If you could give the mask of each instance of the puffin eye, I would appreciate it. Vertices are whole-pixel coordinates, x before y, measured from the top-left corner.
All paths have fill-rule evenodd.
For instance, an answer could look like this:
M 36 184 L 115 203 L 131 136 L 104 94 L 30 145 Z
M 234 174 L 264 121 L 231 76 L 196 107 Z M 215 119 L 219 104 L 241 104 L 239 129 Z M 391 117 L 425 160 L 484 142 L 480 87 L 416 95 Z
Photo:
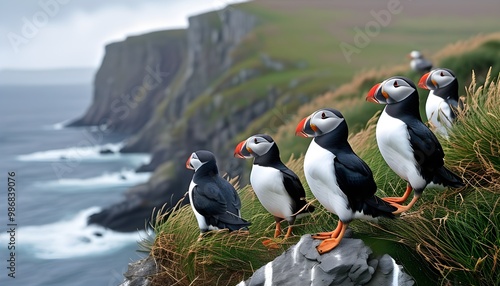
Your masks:
M 441 70 L 440 76 L 443 77 L 444 76 L 444 72 L 442 71 Z
M 254 143 L 257 144 L 258 144 L 258 142 L 257 138 L 254 138 Z
M 398 81 L 395 81 L 393 85 L 395 88 L 399 87 Z
M 323 119 L 326 119 L 326 114 L 323 112 L 321 115 L 322 120 Z

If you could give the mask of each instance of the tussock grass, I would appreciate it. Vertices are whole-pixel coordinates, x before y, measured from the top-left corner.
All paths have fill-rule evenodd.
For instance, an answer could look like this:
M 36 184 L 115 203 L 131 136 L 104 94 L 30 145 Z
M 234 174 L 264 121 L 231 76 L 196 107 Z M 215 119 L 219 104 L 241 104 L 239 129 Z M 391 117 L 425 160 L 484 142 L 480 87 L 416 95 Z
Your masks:
M 473 72 L 472 82 L 467 91 L 465 110 L 458 116 L 456 125 L 453 129 L 450 135 L 450 140 L 444 144 L 445 152 L 450 153 L 447 157 L 447 161 L 456 166 L 459 171 L 463 174 L 470 183 L 477 185 L 484 185 L 488 187 L 492 185 L 500 184 L 500 133 L 499 129 L 500 113 L 500 77 L 491 78 L 491 68 L 486 76 L 484 85 L 477 86 L 475 74 Z
M 500 285 L 499 257 L 500 253 L 500 158 L 500 80 L 489 71 L 478 84 L 474 76 L 470 79 L 471 84 L 465 89 L 465 107 L 448 139 L 439 138 L 446 154 L 445 161 L 446 166 L 463 177 L 467 185 L 461 189 L 427 190 L 412 211 L 395 220 L 381 220 L 379 224 L 356 221 L 350 226 L 358 233 L 409 246 L 441 274 L 440 282 L 444 285 Z M 250 276 L 254 271 L 273 259 L 298 240 L 302 234 L 332 230 L 336 225 L 336 216 L 329 213 L 312 199 L 303 174 L 303 154 L 295 158 L 292 154 L 304 153 L 310 140 L 295 137 L 293 131 L 298 121 L 320 107 L 331 106 L 342 111 L 349 125 L 357 125 L 349 140 L 355 151 L 371 168 L 379 189 L 379 197 L 401 195 L 406 185 L 385 163 L 378 149 L 375 138 L 375 129 L 380 109 L 363 106 L 376 106 L 365 102 L 365 95 L 372 84 L 395 74 L 410 75 L 406 64 L 389 69 L 364 71 L 334 91 L 326 93 L 300 108 L 296 115 L 290 116 L 280 109 L 275 110 L 285 119 L 272 135 L 282 150 L 282 157 L 291 156 L 286 164 L 300 176 L 308 197 L 318 207 L 312 216 L 298 220 L 294 230 L 295 236 L 279 244 L 279 249 L 269 250 L 262 245 L 262 240 L 272 237 L 274 232 L 274 218 L 264 210 L 250 186 L 238 188 L 242 202 L 242 216 L 252 222 L 249 234 L 220 232 L 212 233 L 197 241 L 199 232 L 196 221 L 189 206 L 174 208 L 166 222 L 159 221 L 155 226 L 156 238 L 150 252 L 163 270 L 153 279 L 154 285 L 234 285 Z M 478 37 L 473 44 L 479 47 L 492 39 L 488 37 Z M 466 50 L 469 44 L 463 44 L 462 49 Z
M 500 249 L 500 190 L 498 153 L 499 121 L 494 119 L 500 116 L 500 98 L 499 79 L 493 82 L 488 79 L 484 86 L 477 86 L 475 82 L 467 89 L 466 106 L 448 140 L 441 138 L 446 155 L 446 166 L 466 179 L 467 186 L 457 190 L 426 190 L 414 210 L 395 220 L 381 220 L 378 224 L 356 221 L 351 225 L 357 233 L 405 244 L 413 249 L 441 274 L 441 284 L 499 285 L 500 281 L 499 261 Z M 250 186 L 240 188 L 243 216 L 253 222 L 249 234 L 217 232 L 206 235 L 201 241 L 197 241 L 199 233 L 195 219 L 189 206 L 175 209 L 167 222 L 156 226 L 157 237 L 151 253 L 162 266 L 163 272 L 156 276 L 155 281 L 169 281 L 178 285 L 233 285 L 250 276 L 255 270 L 264 265 L 297 241 L 301 234 L 334 229 L 337 218 L 313 201 L 318 208 L 312 216 L 297 221 L 293 232 L 298 235 L 280 244 L 277 250 L 269 250 L 262 245 L 262 240 L 273 237 L 274 219 L 263 209 Z M 375 138 L 375 126 L 379 113 L 377 113 L 360 132 L 352 135 L 349 140 L 355 150 L 371 167 L 379 187 L 378 196 L 399 196 L 407 184 L 387 167 L 378 151 Z M 302 168 L 303 156 L 288 159 L 287 165 L 305 181 Z M 305 185 L 308 196 L 311 200 L 309 189 Z
M 485 84 L 477 87 L 474 76 L 471 85 L 467 88 L 466 107 L 459 116 L 448 140 L 441 138 L 446 157 L 446 165 L 456 173 L 462 175 L 468 186 L 458 189 L 434 190 L 426 190 L 414 211 L 402 216 L 399 220 L 387 221 L 371 225 L 371 230 L 361 224 L 365 231 L 378 230 L 373 232 L 374 236 L 403 243 L 413 248 L 441 274 L 441 282 L 445 285 L 500 285 L 500 271 L 498 263 L 500 256 L 500 163 L 499 159 L 500 117 L 500 80 L 492 81 L 488 72 Z M 402 192 L 404 186 L 381 166 L 378 152 L 371 147 L 360 151 L 372 169 L 377 182 L 382 182 L 379 186 L 381 194 L 393 195 L 395 188 Z M 370 121 L 368 127 L 352 137 L 355 147 L 370 146 L 374 136 L 374 128 Z
M 317 208 L 314 215 L 296 221 L 293 231 L 296 235 L 285 241 L 282 240 L 288 226 L 286 222 L 282 223 L 283 235 L 276 240 L 278 249 L 268 249 L 262 244 L 263 240 L 272 238 L 274 234 L 274 219 L 261 205 L 250 186 L 245 186 L 238 191 L 242 202 L 242 216 L 252 222 L 249 233 L 220 231 L 210 232 L 204 235 L 202 239 L 198 241 L 199 231 L 195 217 L 189 205 L 174 208 L 171 212 L 164 214 L 171 216 L 164 224 L 162 217 L 158 218 L 158 222 L 154 227 L 157 234 L 151 253 L 161 268 L 160 273 L 153 278 L 153 285 L 234 285 L 243 279 L 250 277 L 254 271 L 273 259 L 299 240 L 302 234 L 333 230 L 337 224 L 333 216 L 321 207 Z M 295 159 L 291 157 L 286 164 L 300 176 L 304 175 L 302 171 L 303 158 Z M 318 206 L 311 198 L 310 191 L 306 189 L 307 196 L 312 203 Z M 235 184 L 236 178 L 230 181 Z M 302 176 L 302 182 L 306 181 Z

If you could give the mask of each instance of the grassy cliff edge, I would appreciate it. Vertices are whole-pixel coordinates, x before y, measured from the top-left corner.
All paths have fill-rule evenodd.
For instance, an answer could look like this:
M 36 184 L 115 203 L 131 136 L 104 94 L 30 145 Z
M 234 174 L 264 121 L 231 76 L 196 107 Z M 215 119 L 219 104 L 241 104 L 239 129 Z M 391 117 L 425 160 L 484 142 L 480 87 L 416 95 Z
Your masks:
M 479 76 L 467 74 L 459 79 L 466 102 L 466 107 L 448 140 L 440 138 L 446 153 L 446 165 L 466 179 L 467 186 L 458 190 L 427 190 L 414 210 L 393 221 L 383 220 L 378 225 L 358 221 L 352 224 L 355 232 L 407 245 L 439 272 L 439 279 L 442 284 L 468 283 L 472 285 L 499 285 L 500 225 L 500 163 L 499 159 L 500 141 L 500 82 L 498 78 L 499 57 L 497 52 L 492 52 L 486 61 L 494 61 L 493 73 L 482 68 L 476 72 Z M 243 203 L 242 216 L 253 222 L 249 235 L 218 233 L 208 235 L 201 241 L 197 241 L 198 233 L 194 217 L 189 206 L 174 209 L 168 221 L 155 225 L 156 237 L 150 252 L 162 269 L 153 278 L 153 283 L 159 285 L 167 282 L 179 285 L 225 285 L 236 284 L 298 241 L 300 234 L 316 232 L 334 228 L 337 218 L 319 207 L 313 216 L 300 220 L 294 231 L 297 236 L 283 242 L 279 249 L 270 251 L 261 244 L 262 239 L 272 237 L 274 220 L 263 209 L 249 185 L 238 189 Z M 377 110 L 362 101 L 370 85 L 388 76 L 407 73 L 403 67 L 397 67 L 391 70 L 365 72 L 335 91 L 319 97 L 299 110 L 297 117 L 302 116 L 320 107 L 331 106 L 345 111 L 348 124 L 366 125 L 362 130 L 350 136 L 350 141 L 353 147 L 372 169 L 380 190 L 378 194 L 382 196 L 391 195 L 405 186 L 404 182 L 388 169 L 377 148 L 374 136 Z M 442 63 L 453 63 L 459 66 L 461 58 L 474 58 L 480 61 L 488 47 L 495 47 L 500 40 L 500 34 L 475 37 L 457 53 L 457 45 L 453 45 L 436 54 L 443 58 Z M 299 175 L 305 184 L 302 168 L 303 156 L 292 156 L 305 152 L 304 142 L 297 145 L 289 126 L 296 124 L 294 116 L 273 135 L 282 149 L 292 149 L 292 153 L 282 154 L 283 158 L 290 158 L 286 164 Z M 471 82 L 467 89 L 463 89 L 463 82 Z M 306 185 L 308 199 L 313 199 Z M 427 93 L 421 91 L 422 101 Z M 415 74 L 404 74 L 415 79 Z M 363 119 L 357 119 L 359 114 L 363 114 Z

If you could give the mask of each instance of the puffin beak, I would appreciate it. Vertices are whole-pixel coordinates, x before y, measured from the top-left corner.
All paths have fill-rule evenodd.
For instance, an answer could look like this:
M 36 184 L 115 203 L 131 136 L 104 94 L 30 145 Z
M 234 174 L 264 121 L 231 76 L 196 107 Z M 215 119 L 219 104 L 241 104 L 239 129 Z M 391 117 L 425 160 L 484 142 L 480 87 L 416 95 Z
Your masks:
M 427 85 L 427 81 L 429 76 L 431 72 L 428 72 L 422 76 L 419 81 L 418 86 L 419 87 L 423 89 L 427 89 L 428 91 L 429 87 Z
M 405 56 L 409 59 L 412 59 L 411 54 L 411 53 L 410 53 Z
M 246 146 L 246 140 L 243 140 L 237 145 L 234 151 L 234 157 L 241 158 L 243 159 L 252 157 L 251 154 L 251 149 Z
M 187 159 L 186 164 L 186 168 L 189 169 L 194 170 L 194 168 L 191 164 L 190 162 L 191 160 L 191 156 Z
M 381 84 L 379 83 L 375 85 L 369 90 L 368 95 L 367 94 L 366 101 L 367 101 L 379 104 L 381 102 L 375 98 L 375 94 L 376 94 Z
M 305 138 L 310 137 L 314 137 L 314 136 L 318 130 L 318 128 L 314 125 L 310 123 L 311 115 L 307 117 L 303 118 L 299 123 L 296 128 L 296 133 L 295 131 L 296 136 L 305 137 Z

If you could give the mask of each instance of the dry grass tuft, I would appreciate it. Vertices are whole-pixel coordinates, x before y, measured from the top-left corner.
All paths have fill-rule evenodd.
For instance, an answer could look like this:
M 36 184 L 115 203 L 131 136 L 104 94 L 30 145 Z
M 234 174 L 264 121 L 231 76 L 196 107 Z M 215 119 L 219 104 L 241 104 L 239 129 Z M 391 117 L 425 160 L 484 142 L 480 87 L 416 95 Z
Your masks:
M 467 90 L 465 109 L 459 116 L 448 140 L 440 137 L 446 156 L 446 166 L 464 178 L 468 186 L 455 190 L 427 190 L 412 211 L 395 220 L 383 220 L 378 224 L 358 223 L 352 224 L 357 233 L 365 233 L 410 246 L 441 273 L 442 284 L 500 285 L 499 257 L 500 253 L 500 160 L 500 107 L 500 79 L 492 80 L 489 73 L 485 84 L 477 87 L 475 77 Z M 274 218 L 263 209 L 250 186 L 243 187 L 239 191 L 242 202 L 242 216 L 252 222 L 249 234 L 233 234 L 225 232 L 216 232 L 205 236 L 201 241 L 197 241 L 199 231 L 193 214 L 189 206 L 177 207 L 171 212 L 167 222 L 161 223 L 161 217 L 155 227 L 157 235 L 151 253 L 163 270 L 154 278 L 154 285 L 234 285 L 247 278 L 257 269 L 273 259 L 298 240 L 302 234 L 330 230 L 336 226 L 336 217 L 328 212 L 313 200 L 306 184 L 307 197 L 318 207 L 313 215 L 298 221 L 294 229 L 295 237 L 280 243 L 278 250 L 269 250 L 262 245 L 261 240 L 272 237 L 274 230 Z M 372 84 L 395 74 L 402 74 L 408 69 L 406 65 L 380 71 L 372 70 L 358 74 L 351 82 L 343 85 L 333 92 L 325 93 L 300 109 L 296 115 L 278 129 L 273 136 L 280 147 L 286 144 L 295 144 L 293 131 L 297 122 L 320 107 L 330 106 L 347 113 L 359 108 L 368 116 L 374 114 L 362 130 L 350 136 L 349 140 L 355 151 L 371 168 L 379 188 L 379 197 L 400 195 L 406 183 L 391 171 L 380 155 L 375 141 L 375 124 L 378 118 L 377 111 L 364 112 L 365 100 L 364 96 Z M 483 43 L 500 37 L 499 33 L 486 36 L 479 36 L 469 41 L 449 46 L 435 56 L 440 58 L 457 54 L 479 46 Z M 291 156 L 286 164 L 305 182 L 303 171 L 303 155 L 296 158 Z M 308 144 L 306 140 L 300 144 Z
M 476 79 L 473 73 L 471 85 L 467 89 L 466 103 L 464 109 L 457 118 L 457 123 L 450 135 L 450 139 L 443 144 L 446 152 L 451 154 L 447 158 L 447 162 L 452 165 L 456 166 L 456 170 L 465 177 L 469 184 L 478 185 L 490 188 L 494 185 L 500 185 L 500 134 L 499 130 L 500 110 L 500 77 L 497 77 L 495 81 L 491 79 L 491 68 L 486 77 L 485 85 L 479 86 L 476 85 Z
M 494 41 L 500 41 L 500 32 L 496 33 L 480 34 L 474 37 L 454 43 L 448 45 L 432 56 L 432 61 L 437 62 L 444 58 L 453 57 L 461 55 L 469 52 L 474 50 L 478 48 L 482 45 L 487 42 Z

